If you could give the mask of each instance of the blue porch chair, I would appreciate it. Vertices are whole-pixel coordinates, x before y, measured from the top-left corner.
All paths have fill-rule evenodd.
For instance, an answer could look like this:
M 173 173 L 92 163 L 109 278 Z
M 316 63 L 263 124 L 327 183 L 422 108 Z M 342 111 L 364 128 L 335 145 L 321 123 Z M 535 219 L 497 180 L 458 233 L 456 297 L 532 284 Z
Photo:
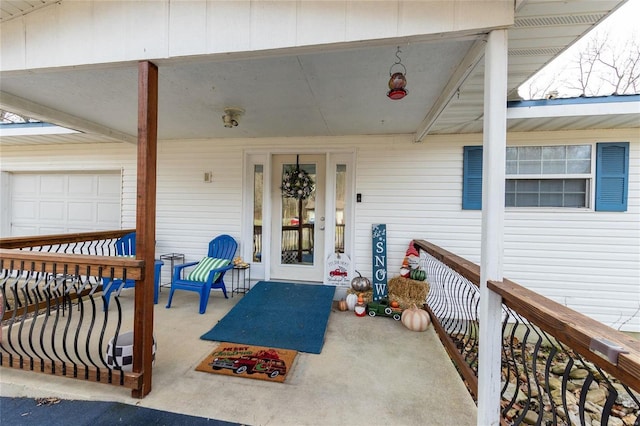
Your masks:
M 224 276 L 227 271 L 234 267 L 232 261 L 235 255 L 237 248 L 237 242 L 230 236 L 225 234 L 217 237 L 210 241 L 208 251 L 208 255 L 199 262 L 190 262 L 174 266 L 173 276 L 168 301 L 166 308 L 170 308 L 173 295 L 175 290 L 183 290 L 197 292 L 200 296 L 199 313 L 204 314 L 206 309 L 210 293 L 212 289 L 221 289 L 225 298 L 228 298 L 224 281 Z M 186 278 L 182 278 L 184 268 L 190 267 L 196 265 Z
M 135 280 L 131 279 L 124 280 L 120 279 L 116 279 L 112 280 L 108 278 L 103 278 L 103 295 L 105 299 L 104 306 L 105 311 L 109 309 L 111 293 L 115 291 L 119 294 L 122 289 L 135 287 Z M 136 247 L 136 233 L 134 232 L 125 235 L 116 241 L 115 246 L 117 256 L 122 256 L 135 257 Z M 164 263 L 160 260 L 155 260 L 154 267 L 154 304 L 158 304 L 158 297 L 160 281 L 161 268 Z

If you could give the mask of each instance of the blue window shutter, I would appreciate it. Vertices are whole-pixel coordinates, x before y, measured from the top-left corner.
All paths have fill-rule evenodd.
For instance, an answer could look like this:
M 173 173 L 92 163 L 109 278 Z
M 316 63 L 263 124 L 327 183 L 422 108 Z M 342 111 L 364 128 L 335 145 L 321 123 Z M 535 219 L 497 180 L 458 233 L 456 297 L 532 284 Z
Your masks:
M 596 186 L 595 211 L 627 211 L 629 159 L 629 142 L 621 142 L 619 143 L 597 143 L 596 168 Z
M 482 204 L 482 168 L 483 150 L 482 146 L 464 146 L 463 169 L 463 183 L 462 210 L 481 210 Z

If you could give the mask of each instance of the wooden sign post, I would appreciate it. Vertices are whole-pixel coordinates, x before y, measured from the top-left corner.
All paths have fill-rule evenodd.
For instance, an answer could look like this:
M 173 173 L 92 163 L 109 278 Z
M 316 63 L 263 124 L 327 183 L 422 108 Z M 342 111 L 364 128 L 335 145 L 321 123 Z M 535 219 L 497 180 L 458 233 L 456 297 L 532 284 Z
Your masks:
M 386 224 L 374 224 L 372 227 L 372 254 L 373 276 L 373 301 L 378 301 L 381 299 L 386 298 L 388 294 L 387 281 L 387 266 L 386 243 Z

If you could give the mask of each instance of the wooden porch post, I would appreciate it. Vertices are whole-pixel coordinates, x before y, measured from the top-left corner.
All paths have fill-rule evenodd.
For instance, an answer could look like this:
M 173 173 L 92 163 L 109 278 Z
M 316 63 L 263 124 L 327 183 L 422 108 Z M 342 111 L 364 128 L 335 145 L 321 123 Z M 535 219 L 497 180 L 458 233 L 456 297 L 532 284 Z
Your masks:
M 132 391 L 132 397 L 142 398 L 152 390 L 152 379 L 154 311 L 154 285 L 156 194 L 157 136 L 158 70 L 156 65 L 147 61 L 139 62 L 138 99 L 138 139 L 137 162 L 136 245 L 137 258 L 145 261 L 143 283 L 135 286 L 134 336 L 133 373 L 143 373 L 142 388 Z
M 478 367 L 478 408 L 477 425 L 500 425 L 501 355 L 502 342 L 501 321 L 501 297 L 488 289 L 487 280 L 503 281 L 504 210 L 505 200 L 506 114 L 507 90 L 507 30 L 494 30 L 489 34 L 485 54 L 483 158 L 482 211 L 480 294 L 479 362 Z

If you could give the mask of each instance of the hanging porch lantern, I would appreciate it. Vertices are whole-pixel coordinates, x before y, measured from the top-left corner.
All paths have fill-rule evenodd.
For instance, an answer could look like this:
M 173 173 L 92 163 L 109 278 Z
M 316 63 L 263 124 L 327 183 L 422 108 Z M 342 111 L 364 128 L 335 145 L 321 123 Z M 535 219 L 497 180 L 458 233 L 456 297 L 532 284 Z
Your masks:
M 398 59 L 391 67 L 389 72 L 390 76 L 388 84 L 389 90 L 387 93 L 388 97 L 393 100 L 399 100 L 404 98 L 408 93 L 405 87 L 407 83 L 406 76 L 406 67 L 402 63 L 399 54 L 402 53 L 399 46 L 397 48 L 396 56 Z M 398 71 L 394 72 L 394 67 L 398 66 L 402 67 L 402 72 Z

